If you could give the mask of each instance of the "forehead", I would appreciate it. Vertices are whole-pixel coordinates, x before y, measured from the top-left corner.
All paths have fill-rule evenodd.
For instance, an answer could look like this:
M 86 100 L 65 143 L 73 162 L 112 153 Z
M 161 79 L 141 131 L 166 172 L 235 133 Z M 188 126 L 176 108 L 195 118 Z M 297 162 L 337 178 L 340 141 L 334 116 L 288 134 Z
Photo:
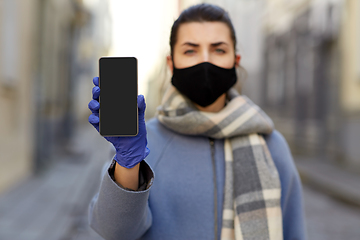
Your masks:
M 189 23 L 184 23 L 180 25 L 178 31 L 176 44 L 180 44 L 187 42 L 191 42 L 200 44 L 204 44 L 218 42 L 225 42 L 232 45 L 231 33 L 229 27 L 225 23 L 221 22 L 191 22 Z

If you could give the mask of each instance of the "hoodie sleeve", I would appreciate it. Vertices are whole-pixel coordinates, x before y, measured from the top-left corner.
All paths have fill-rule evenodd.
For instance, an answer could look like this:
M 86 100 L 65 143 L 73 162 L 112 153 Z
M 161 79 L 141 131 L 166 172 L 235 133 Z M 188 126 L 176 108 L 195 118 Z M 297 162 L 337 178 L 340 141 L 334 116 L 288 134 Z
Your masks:
M 140 165 L 140 179 L 143 179 L 144 184 L 140 184 L 139 190 L 135 191 L 123 188 L 116 183 L 111 176 L 112 176 L 114 168 L 114 161 L 102 175 L 102 179 L 99 191 L 93 198 L 89 206 L 89 224 L 94 230 L 106 240 L 125 239 L 138 239 L 151 227 L 152 221 L 152 214 L 148 204 L 149 192 L 151 188 L 154 177 L 153 171 L 144 159 Z
M 288 145 L 285 139 L 281 133 L 276 130 L 265 138 L 280 177 L 281 185 L 281 203 L 283 222 L 283 232 L 284 240 L 307 240 L 307 232 L 305 224 L 305 219 L 303 197 L 303 193 L 301 181 Z

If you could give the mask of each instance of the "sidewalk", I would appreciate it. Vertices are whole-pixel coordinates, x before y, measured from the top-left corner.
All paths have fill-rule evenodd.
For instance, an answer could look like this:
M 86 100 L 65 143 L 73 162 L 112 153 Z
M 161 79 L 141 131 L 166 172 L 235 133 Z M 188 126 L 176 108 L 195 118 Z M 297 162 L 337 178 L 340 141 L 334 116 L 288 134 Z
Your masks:
M 302 181 L 305 184 L 316 189 L 321 192 L 329 195 L 339 200 L 357 207 L 360 207 L 360 175 L 337 166 L 331 163 L 324 161 L 317 160 L 316 158 L 307 158 L 294 156 L 295 163 Z
M 39 176 L 31 177 L 0 196 L 0 239 L 29 240 L 71 240 L 75 239 L 98 240 L 103 239 L 89 227 L 87 220 L 87 213 L 89 202 L 98 190 L 100 182 L 100 176 L 102 167 L 104 163 L 110 160 L 110 144 L 105 140 L 94 130 L 90 124 L 86 124 L 79 129 L 76 135 L 75 141 L 72 145 L 75 153 L 70 156 L 57 156 L 56 164 L 50 167 L 46 172 Z

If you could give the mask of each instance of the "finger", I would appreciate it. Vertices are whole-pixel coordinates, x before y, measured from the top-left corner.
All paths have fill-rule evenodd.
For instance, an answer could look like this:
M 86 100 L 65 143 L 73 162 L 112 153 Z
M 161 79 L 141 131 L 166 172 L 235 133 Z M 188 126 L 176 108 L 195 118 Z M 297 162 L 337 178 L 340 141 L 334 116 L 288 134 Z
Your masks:
M 99 77 L 94 77 L 93 80 L 93 82 L 95 86 L 99 86 Z
M 99 124 L 99 118 L 98 114 L 92 113 L 89 117 L 88 119 L 91 124 Z
M 96 130 L 99 131 L 99 119 L 98 114 L 93 113 L 89 116 L 88 120 L 91 125 L 93 125 Z
M 139 114 L 144 114 L 146 106 L 145 99 L 143 95 L 138 95 L 137 100 L 137 102 L 139 110 Z
M 98 86 L 94 86 L 96 87 L 93 87 L 92 91 L 93 97 L 93 99 L 97 100 L 98 99 L 99 99 L 100 92 L 100 88 Z
M 94 113 L 98 113 L 99 111 L 100 106 L 99 102 L 95 100 L 91 100 L 88 105 L 88 108 Z

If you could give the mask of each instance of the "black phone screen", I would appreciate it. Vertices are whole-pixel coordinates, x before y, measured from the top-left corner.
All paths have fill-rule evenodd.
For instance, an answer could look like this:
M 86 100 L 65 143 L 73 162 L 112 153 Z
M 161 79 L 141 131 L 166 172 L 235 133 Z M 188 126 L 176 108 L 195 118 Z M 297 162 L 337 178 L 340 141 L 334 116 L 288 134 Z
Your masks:
M 138 93 L 137 84 L 137 59 L 133 57 L 103 57 L 99 59 L 99 80 L 100 94 L 99 101 L 100 105 L 99 114 L 100 123 L 99 124 L 99 131 L 102 136 L 135 136 L 138 132 L 138 116 L 137 97 Z

